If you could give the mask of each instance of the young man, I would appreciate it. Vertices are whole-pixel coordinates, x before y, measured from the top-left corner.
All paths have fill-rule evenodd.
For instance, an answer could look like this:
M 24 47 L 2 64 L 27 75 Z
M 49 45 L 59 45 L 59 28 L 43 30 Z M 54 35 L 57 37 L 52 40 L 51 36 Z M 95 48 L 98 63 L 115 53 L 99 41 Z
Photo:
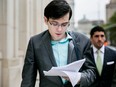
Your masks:
M 22 75 L 22 80 L 21 87 L 34 87 L 35 85 L 37 73 L 37 69 L 39 72 L 40 79 L 39 86 L 40 87 L 72 87 L 70 81 L 58 76 L 45 76 L 43 72 L 43 71 L 47 71 L 51 69 L 54 66 L 62 66 L 66 65 L 70 63 L 78 60 L 84 58 L 87 50 L 90 45 L 90 41 L 88 38 L 81 34 L 80 33 L 68 32 L 67 29 L 70 24 L 70 20 L 72 15 L 72 11 L 68 3 L 64 0 L 53 0 L 47 5 L 44 11 L 44 20 L 47 26 L 48 26 L 48 30 L 45 31 L 39 34 L 32 37 L 29 42 L 25 59 Z M 89 85 L 95 80 L 96 76 L 94 72 L 95 72 L 95 68 L 88 58 L 86 61 L 80 71 L 82 71 L 81 73 L 77 73 L 80 77 L 80 79 L 75 87 L 78 87 L 78 85 L 87 87 Z
M 96 66 L 97 72 L 97 78 L 94 84 L 93 83 L 91 87 L 111 87 L 112 78 L 114 70 L 114 68 L 116 61 L 116 51 L 115 51 L 111 49 L 106 46 L 104 46 L 104 41 L 106 40 L 105 31 L 102 27 L 98 26 L 95 26 L 95 27 L 91 29 L 90 33 L 90 37 L 92 44 L 91 52 L 90 55 L 91 53 L 93 57 L 93 61 Z

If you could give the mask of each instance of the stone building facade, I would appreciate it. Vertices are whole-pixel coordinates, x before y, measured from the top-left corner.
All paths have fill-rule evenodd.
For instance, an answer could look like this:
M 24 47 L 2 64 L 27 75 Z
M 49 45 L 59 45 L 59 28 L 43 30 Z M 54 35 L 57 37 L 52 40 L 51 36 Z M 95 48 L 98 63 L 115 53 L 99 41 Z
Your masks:
M 116 0 L 110 0 L 110 3 L 106 5 L 106 21 L 107 23 L 109 19 L 116 11 Z

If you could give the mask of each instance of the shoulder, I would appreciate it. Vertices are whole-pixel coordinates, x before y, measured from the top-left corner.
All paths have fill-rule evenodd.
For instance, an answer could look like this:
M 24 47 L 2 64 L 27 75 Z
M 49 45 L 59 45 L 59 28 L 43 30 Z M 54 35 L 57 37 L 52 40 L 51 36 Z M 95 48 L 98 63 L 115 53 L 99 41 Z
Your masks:
M 109 46 L 105 46 L 105 50 L 108 52 L 116 55 L 116 49 Z
M 67 32 L 73 37 L 75 38 L 86 39 L 88 40 L 89 38 L 83 34 L 78 32 L 71 31 Z
M 105 46 L 106 51 L 107 50 L 114 51 L 115 53 L 116 49 L 116 48 L 115 48 L 111 46 Z
M 43 44 L 44 41 L 49 39 L 49 33 L 47 29 L 46 31 L 44 31 L 39 34 L 35 35 L 30 38 L 29 43 L 33 43 L 34 45 L 38 45 Z
M 85 43 L 90 42 L 90 39 L 86 36 L 85 35 L 78 32 L 69 31 L 69 33 L 73 39 L 77 42 L 80 42 Z
M 90 39 L 86 36 L 82 34 L 77 32 L 71 32 L 73 31 L 69 32 L 69 33 L 72 37 L 73 42 L 79 45 L 77 46 L 81 49 L 86 50 L 84 49 L 89 49 L 89 48 L 91 44 Z
M 35 39 L 34 40 L 41 38 L 47 33 L 48 33 L 47 29 L 46 31 L 44 31 L 38 34 L 31 37 L 31 39 Z

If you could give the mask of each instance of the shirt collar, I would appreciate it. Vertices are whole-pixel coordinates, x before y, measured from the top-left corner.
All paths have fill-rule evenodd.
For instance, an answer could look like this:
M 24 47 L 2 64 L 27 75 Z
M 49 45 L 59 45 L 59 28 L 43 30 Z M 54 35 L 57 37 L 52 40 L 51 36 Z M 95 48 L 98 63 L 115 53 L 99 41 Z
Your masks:
M 92 44 L 93 50 L 93 52 L 96 53 L 98 49 L 93 45 Z M 103 53 L 104 53 L 104 44 L 99 50 Z
M 68 37 L 62 39 L 59 41 L 53 41 L 52 39 L 51 44 L 53 45 L 54 44 L 61 43 L 61 44 L 66 42 L 71 39 L 73 38 L 66 32 L 66 36 Z

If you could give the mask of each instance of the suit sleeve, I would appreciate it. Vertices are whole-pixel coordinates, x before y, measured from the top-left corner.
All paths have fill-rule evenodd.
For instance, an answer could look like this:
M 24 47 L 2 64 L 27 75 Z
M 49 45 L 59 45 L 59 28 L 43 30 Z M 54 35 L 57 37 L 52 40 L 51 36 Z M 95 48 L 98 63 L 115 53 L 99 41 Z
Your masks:
M 27 50 L 24 63 L 22 74 L 22 78 L 21 87 L 35 87 L 36 78 L 37 74 L 37 68 L 35 63 L 34 54 L 34 49 L 32 39 L 30 39 L 27 49 Z
M 115 63 L 115 68 L 112 81 L 112 86 L 110 87 L 116 87 L 116 65 Z
M 93 82 L 94 84 L 94 82 L 96 78 L 96 69 L 94 64 L 92 60 L 92 57 L 90 51 L 90 42 L 88 39 L 87 45 L 86 43 L 85 49 L 83 53 L 84 53 L 83 56 L 83 58 L 86 58 L 86 60 L 83 66 L 82 67 L 81 71 L 82 75 L 81 73 L 80 87 L 89 87 Z

